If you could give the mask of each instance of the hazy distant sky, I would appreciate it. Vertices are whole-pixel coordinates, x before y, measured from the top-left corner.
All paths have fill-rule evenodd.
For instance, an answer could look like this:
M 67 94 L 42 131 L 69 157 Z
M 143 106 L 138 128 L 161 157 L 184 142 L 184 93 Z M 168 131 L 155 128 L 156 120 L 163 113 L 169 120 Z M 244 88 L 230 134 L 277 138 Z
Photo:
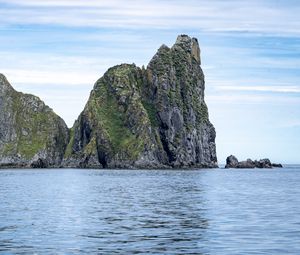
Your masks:
M 146 65 L 162 43 L 172 46 L 178 34 L 187 34 L 199 39 L 201 49 L 202 65 L 206 78 L 206 97 L 211 119 L 217 130 L 217 147 L 219 162 L 223 164 L 227 155 L 234 154 L 240 159 L 268 157 L 272 160 L 287 163 L 300 163 L 300 1 L 296 0 L 206 0 L 163 1 L 155 0 L 88 0 L 0 0 L 0 72 L 5 74 L 14 87 L 22 92 L 33 93 L 42 99 L 71 126 L 83 108 L 95 81 L 111 66 L 122 63 L 135 63 L 140 66 Z

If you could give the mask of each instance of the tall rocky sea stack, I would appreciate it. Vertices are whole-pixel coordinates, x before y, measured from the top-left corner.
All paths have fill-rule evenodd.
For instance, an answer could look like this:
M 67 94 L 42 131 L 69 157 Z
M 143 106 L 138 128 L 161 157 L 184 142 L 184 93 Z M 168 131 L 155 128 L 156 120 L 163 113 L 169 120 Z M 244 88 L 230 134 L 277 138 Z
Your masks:
M 47 106 L 38 98 L 32 95 L 25 94 L 15 91 L 6 79 L 4 75 L 0 74 L 0 167 L 35 167 L 40 168 L 58 166 L 60 165 L 69 139 L 69 131 L 64 121 L 59 117 Z
M 123 64 L 111 68 L 96 82 L 84 109 L 70 131 L 66 126 L 65 122 L 38 98 L 34 96 L 15 91 L 4 76 L 0 73 L 0 167 L 68 167 L 91 168 L 192 168 L 217 167 L 217 162 L 215 142 L 215 130 L 208 117 L 208 110 L 204 100 L 204 76 L 201 68 L 200 51 L 197 39 L 182 35 L 177 38 L 176 43 L 170 48 L 164 45 L 161 46 L 146 68 L 140 68 L 132 64 Z
M 63 166 L 68 167 L 113 168 L 164 168 L 217 167 L 217 162 L 215 140 L 215 130 L 208 117 L 208 110 L 204 100 L 204 91 L 205 85 L 203 72 L 201 68 L 200 51 L 197 39 L 191 38 L 186 35 L 182 35 L 177 38 L 176 43 L 170 48 L 164 45 L 161 46 L 146 68 L 140 68 L 134 65 L 124 64 L 110 68 L 95 84 L 85 108 L 76 121 L 70 132 L 70 141 L 65 152 Z

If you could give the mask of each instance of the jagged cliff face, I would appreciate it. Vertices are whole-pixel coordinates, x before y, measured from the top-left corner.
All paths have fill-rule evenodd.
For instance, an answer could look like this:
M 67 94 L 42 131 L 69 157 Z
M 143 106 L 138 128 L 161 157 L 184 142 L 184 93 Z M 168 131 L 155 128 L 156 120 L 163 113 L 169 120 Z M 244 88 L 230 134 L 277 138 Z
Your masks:
M 75 123 L 71 133 L 71 140 L 66 152 L 65 159 L 65 164 L 69 166 L 78 167 L 99 167 L 104 168 L 108 167 L 129 168 L 133 166 L 146 167 L 160 167 L 164 151 L 161 145 L 157 143 L 155 130 L 151 126 L 151 122 L 142 100 L 141 91 L 144 82 L 143 71 L 134 65 L 123 64 L 109 69 L 102 78 L 97 81 L 84 110 Z
M 209 121 L 207 107 L 204 100 L 204 77 L 200 64 L 200 50 L 196 39 L 184 35 L 178 37 L 176 42 L 172 48 L 163 45 L 150 62 L 146 70 L 135 66 L 125 64 L 111 68 L 104 75 L 95 85 L 85 108 L 72 128 L 70 142 L 65 153 L 64 166 L 75 167 L 95 167 L 99 168 L 132 167 L 158 168 L 163 167 L 216 167 L 217 163 L 215 143 L 215 131 L 213 126 Z
M 25 94 L 15 91 L 4 76 L 0 73 L 0 163 L 0 167 L 44 167 L 59 166 L 63 157 L 65 149 L 68 143 L 69 137 L 69 131 L 64 121 L 59 117 L 47 106 L 38 98 L 32 95 Z
M 157 53 L 150 62 L 147 69 L 147 82 L 145 89 L 148 101 L 157 111 L 158 127 L 161 141 L 168 158 L 168 165 L 176 167 L 188 166 L 213 167 L 217 163 L 215 143 L 215 130 L 208 117 L 208 110 L 204 98 L 204 91 L 205 85 L 203 72 L 200 66 L 201 62 L 200 57 L 200 50 L 197 39 L 186 36 L 179 36 L 173 47 L 169 49 L 166 45 L 161 46 Z
M 141 69 L 133 64 L 123 64 L 109 69 L 102 78 L 97 81 L 90 95 L 88 102 L 70 132 L 63 120 L 59 117 L 37 97 L 15 91 L 2 74 L 0 78 L 0 167 L 51 167 L 60 166 L 63 158 L 62 166 L 70 167 L 113 168 L 161 168 L 216 167 L 217 163 L 215 143 L 215 131 L 213 126 L 209 121 L 207 107 L 204 100 L 204 76 L 201 68 L 200 51 L 197 40 L 183 35 L 178 37 L 173 47 L 161 46 L 146 68 Z

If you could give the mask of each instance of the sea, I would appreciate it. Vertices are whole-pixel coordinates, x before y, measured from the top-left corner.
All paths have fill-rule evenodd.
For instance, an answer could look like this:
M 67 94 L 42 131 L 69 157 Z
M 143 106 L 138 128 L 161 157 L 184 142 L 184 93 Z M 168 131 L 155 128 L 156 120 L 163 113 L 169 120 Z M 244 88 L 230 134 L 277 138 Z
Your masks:
M 280 169 L 251 169 L 171 170 L 90 170 L 67 169 L 25 170 L 17 169 L 0 171 L 0 254 L 192 254 L 223 255 L 264 254 L 273 255 L 300 254 L 300 165 L 290 165 Z

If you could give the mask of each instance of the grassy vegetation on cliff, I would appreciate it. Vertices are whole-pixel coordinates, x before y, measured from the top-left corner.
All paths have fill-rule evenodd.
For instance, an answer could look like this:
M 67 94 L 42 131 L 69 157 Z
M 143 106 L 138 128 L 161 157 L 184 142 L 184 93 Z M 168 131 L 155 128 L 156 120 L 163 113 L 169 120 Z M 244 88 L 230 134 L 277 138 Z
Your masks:
M 11 156 L 19 155 L 24 158 L 29 160 L 36 154 L 41 151 L 46 149 L 49 144 L 50 137 L 55 131 L 58 118 L 51 109 L 44 105 L 44 103 L 38 98 L 34 96 L 25 94 L 12 90 L 10 96 L 12 99 L 12 109 L 15 132 L 16 132 L 16 140 L 5 145 L 3 152 L 4 155 Z
M 136 67 L 133 65 L 122 65 L 109 69 L 104 78 L 100 79 L 96 85 L 88 103 L 87 108 L 89 115 L 93 120 L 92 121 L 97 126 L 99 131 L 102 132 L 110 144 L 114 154 L 118 153 L 125 154 L 128 159 L 136 159 L 143 148 L 144 142 L 133 131 L 129 124 L 129 120 L 127 114 L 128 111 L 133 111 L 141 107 L 137 104 L 140 102 L 135 102 L 133 93 L 138 86 L 138 77 L 136 77 Z
M 74 135 L 74 131 L 75 127 L 72 127 L 69 131 L 70 136 L 69 141 L 69 142 L 66 148 L 64 157 L 68 157 L 71 156 L 72 152 L 73 153 Z
M 145 100 L 142 101 L 143 106 L 147 112 L 152 127 L 158 127 L 159 123 L 157 117 L 157 110 L 154 104 Z

